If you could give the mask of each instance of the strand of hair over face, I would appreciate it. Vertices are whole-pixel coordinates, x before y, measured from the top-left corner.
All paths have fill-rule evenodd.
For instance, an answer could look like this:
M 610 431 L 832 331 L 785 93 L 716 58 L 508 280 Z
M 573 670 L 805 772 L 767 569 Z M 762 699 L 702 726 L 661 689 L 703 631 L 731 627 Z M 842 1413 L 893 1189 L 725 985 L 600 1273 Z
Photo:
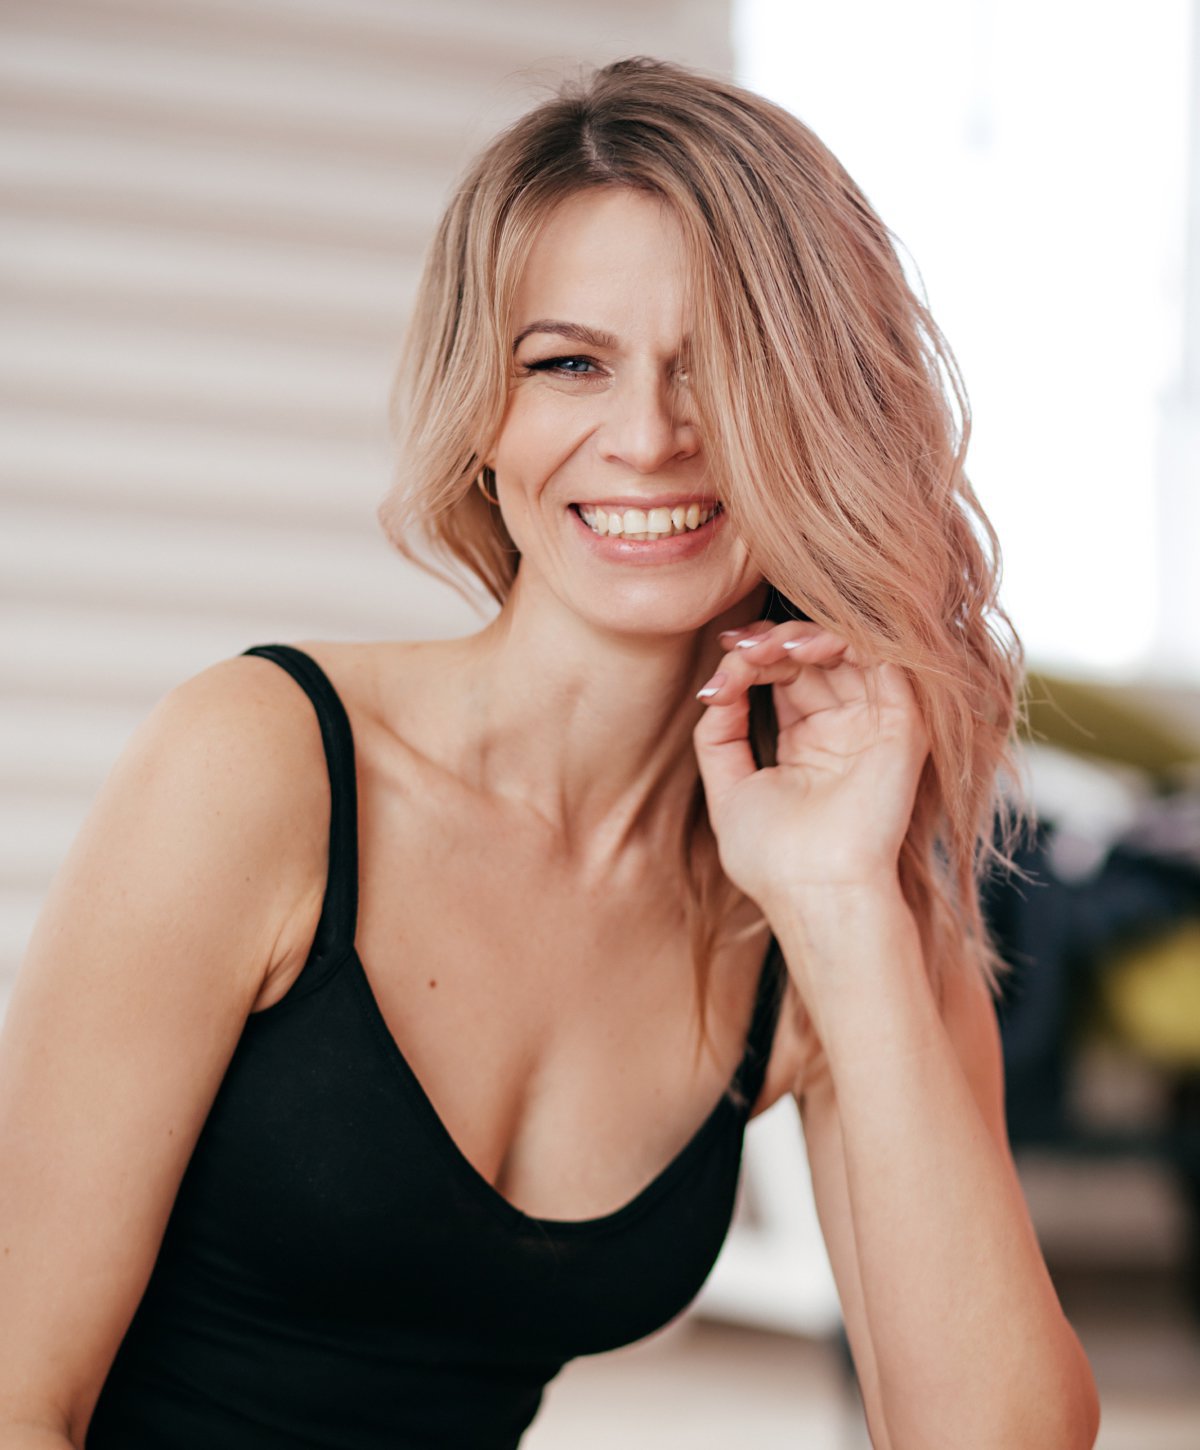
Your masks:
M 398 472 L 378 517 L 399 552 L 460 588 L 465 574 L 502 605 L 520 562 L 499 511 L 473 485 L 478 476 L 495 492 L 485 459 L 502 421 L 509 384 L 512 299 L 533 239 L 557 204 L 589 187 L 626 186 L 659 196 L 681 222 L 689 257 L 693 400 L 713 484 L 772 590 L 769 618 L 808 617 L 848 638 L 862 659 L 894 662 L 908 673 L 932 742 L 899 865 L 902 888 L 916 918 L 934 983 L 950 970 L 977 970 L 994 988 L 1004 967 L 982 919 L 978 889 L 986 871 L 1010 869 L 1022 822 L 1033 822 L 1014 751 L 1021 714 L 1024 650 L 997 597 L 1002 569 L 998 541 L 963 469 L 971 425 L 967 395 L 949 346 L 906 280 L 889 232 L 843 167 L 813 132 L 785 110 L 725 80 L 645 57 L 632 57 L 585 74 L 516 121 L 480 154 L 454 193 L 428 255 L 393 395 Z M 679 838 L 703 1040 L 709 967 L 732 922 L 743 900 L 722 876 L 699 782 Z M 755 692 L 752 715 L 756 758 L 773 762 L 774 723 L 768 692 Z

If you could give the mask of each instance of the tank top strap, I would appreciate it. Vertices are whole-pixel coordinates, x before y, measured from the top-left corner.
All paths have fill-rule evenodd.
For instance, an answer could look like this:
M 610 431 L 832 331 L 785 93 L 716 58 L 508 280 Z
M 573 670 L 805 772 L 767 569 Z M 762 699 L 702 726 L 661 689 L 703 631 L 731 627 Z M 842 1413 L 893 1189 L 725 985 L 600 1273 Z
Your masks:
M 313 945 L 313 956 L 326 958 L 349 949 L 355 941 L 358 901 L 357 797 L 353 733 L 343 704 L 328 676 L 310 655 L 295 646 L 279 643 L 253 646 L 241 653 L 271 659 L 289 673 L 311 699 L 320 725 L 330 783 L 331 799 L 327 885 Z
M 739 1107 L 748 1113 L 757 1100 L 762 1090 L 787 981 L 786 965 L 776 939 L 772 934 L 760 975 L 755 1004 L 747 1037 L 746 1049 L 732 1085 L 732 1094 Z

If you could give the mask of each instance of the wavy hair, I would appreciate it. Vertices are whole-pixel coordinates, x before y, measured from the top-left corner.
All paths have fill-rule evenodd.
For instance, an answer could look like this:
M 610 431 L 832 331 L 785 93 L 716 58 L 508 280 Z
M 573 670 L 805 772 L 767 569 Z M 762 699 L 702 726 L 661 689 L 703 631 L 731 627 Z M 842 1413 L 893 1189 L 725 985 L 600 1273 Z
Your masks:
M 810 129 L 781 107 L 724 80 L 647 57 L 610 63 L 568 83 L 500 134 L 477 158 L 457 187 L 428 254 L 391 399 L 398 472 L 377 516 L 400 553 L 466 593 L 455 570 L 437 567 L 437 556 L 466 571 L 503 605 L 520 559 L 500 514 L 473 485 L 478 477 L 494 492 L 494 476 L 483 465 L 503 419 L 509 383 L 512 303 L 522 266 L 539 228 L 557 203 L 588 188 L 630 187 L 665 200 L 683 227 L 694 309 L 689 374 L 712 482 L 770 589 L 766 618 L 809 618 L 847 638 L 863 660 L 890 661 L 907 671 L 932 743 L 899 862 L 901 889 L 917 921 L 930 977 L 939 995 L 947 970 L 976 969 L 994 992 L 1005 968 L 981 915 L 980 886 L 990 867 L 1018 871 L 1012 859 L 1022 820 L 1033 820 L 1013 749 L 1023 715 L 1024 651 L 998 596 L 1001 568 L 998 540 L 963 470 L 971 423 L 966 393 L 950 348 L 906 279 L 890 233 L 843 167 Z M 702 1038 L 709 963 L 741 896 L 720 872 L 699 782 L 680 837 Z M 774 763 L 775 724 L 769 689 L 752 690 L 752 741 L 759 764 Z

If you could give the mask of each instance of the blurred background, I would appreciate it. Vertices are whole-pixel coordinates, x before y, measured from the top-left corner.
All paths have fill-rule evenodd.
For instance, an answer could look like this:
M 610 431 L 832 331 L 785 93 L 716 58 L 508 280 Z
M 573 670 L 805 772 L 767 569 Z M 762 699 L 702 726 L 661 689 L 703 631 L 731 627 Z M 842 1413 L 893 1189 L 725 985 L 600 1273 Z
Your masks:
M 642 52 L 730 75 L 792 109 L 833 148 L 890 227 L 963 370 L 976 421 L 967 468 L 1005 548 L 1005 603 L 1030 652 L 1030 730 L 1021 758 L 1042 825 L 1021 860 L 1036 884 L 990 883 L 985 904 L 1014 969 L 1001 1009 L 1013 1148 L 1053 1277 L 1097 1370 L 1104 1410 L 1101 1450 L 1194 1450 L 1200 1443 L 1200 212 L 1200 4 L 1195 0 L 841 0 L 609 0 L 599 6 L 516 0 L 5 0 L 0 10 L 0 272 L 0 803 L 0 1011 L 46 888 L 112 761 L 157 698 L 186 677 L 257 642 L 460 635 L 487 616 L 398 558 L 373 517 L 389 478 L 386 394 L 423 253 L 457 172 L 476 146 L 581 65 Z M 648 1341 L 567 1367 L 525 1441 L 533 1450 L 770 1444 L 854 1450 L 867 1444 L 808 1186 L 799 1121 L 790 1099 L 750 1125 L 738 1217 L 720 1261 L 693 1309 Z

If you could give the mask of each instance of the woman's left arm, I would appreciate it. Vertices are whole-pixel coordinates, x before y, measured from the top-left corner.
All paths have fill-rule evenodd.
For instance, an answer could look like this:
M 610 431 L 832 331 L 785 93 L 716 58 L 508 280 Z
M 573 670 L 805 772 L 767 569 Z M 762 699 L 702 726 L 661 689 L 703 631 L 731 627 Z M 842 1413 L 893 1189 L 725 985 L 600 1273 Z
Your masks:
M 884 892 L 780 908 L 771 920 L 783 951 L 825 958 L 815 978 L 840 985 L 807 1003 L 821 1046 L 816 1073 L 797 1084 L 814 1190 L 876 1450 L 1092 1450 L 1100 1413 L 1091 1372 L 1077 1337 L 1063 1315 L 1045 1267 L 1010 1155 L 1004 1121 L 1002 1059 L 994 1009 L 980 978 L 961 972 L 949 980 L 941 1013 L 929 988 L 915 922 L 902 897 Z
M 727 659 L 699 696 L 709 706 L 693 734 L 710 816 L 725 873 L 764 909 L 820 1045 L 821 1074 L 795 1086 L 806 1124 L 815 1192 L 877 1450 L 1092 1450 L 1098 1426 L 1097 1396 L 1089 1366 L 1050 1281 L 1011 1160 L 1003 1121 L 1002 1072 L 995 1015 L 982 981 L 950 972 L 943 1016 L 931 987 L 916 921 L 900 890 L 897 863 L 930 744 L 906 675 L 892 664 L 860 665 L 844 640 L 807 622 L 789 622 L 724 640 Z M 772 685 L 779 730 L 775 766 L 758 768 L 749 745 L 749 687 Z

